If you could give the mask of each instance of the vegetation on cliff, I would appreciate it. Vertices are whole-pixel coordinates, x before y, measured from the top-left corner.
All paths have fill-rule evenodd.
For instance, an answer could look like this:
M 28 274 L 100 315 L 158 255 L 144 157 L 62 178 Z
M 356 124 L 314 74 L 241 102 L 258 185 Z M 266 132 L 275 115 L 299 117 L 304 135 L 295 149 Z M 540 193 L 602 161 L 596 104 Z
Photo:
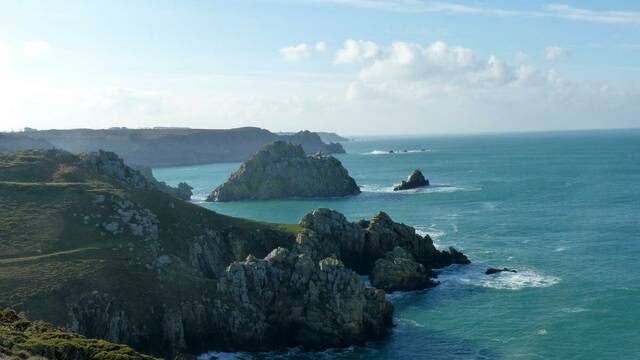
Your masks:
M 126 345 L 115 344 L 102 340 L 90 339 L 80 335 L 71 333 L 42 321 L 31 321 L 24 316 L 10 309 L 0 310 L 0 358 L 13 360 L 42 359 L 59 359 L 64 360 L 68 359 L 99 360 L 152 360 L 155 358 L 138 353 Z
M 319 155 L 307 156 L 302 147 L 281 141 L 278 141 L 267 145 L 248 160 L 241 165 L 240 169 L 231 175 L 229 180 L 214 190 L 209 197 L 207 201 L 232 201 L 253 199 L 258 200 L 288 198 L 330 197 L 354 195 L 360 193 L 360 189 L 339 161 L 333 157 Z

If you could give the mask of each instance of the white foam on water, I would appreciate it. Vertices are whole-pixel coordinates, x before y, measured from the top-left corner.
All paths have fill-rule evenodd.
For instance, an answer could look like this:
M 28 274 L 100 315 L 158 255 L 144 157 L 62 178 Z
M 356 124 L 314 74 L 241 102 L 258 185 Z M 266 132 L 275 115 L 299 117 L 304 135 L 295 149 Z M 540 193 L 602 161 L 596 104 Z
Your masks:
M 541 288 L 553 286 L 560 282 L 560 278 L 543 274 L 531 269 L 517 269 L 518 273 L 505 272 L 489 275 L 484 274 L 486 268 L 476 264 L 463 266 L 459 265 L 453 265 L 444 269 L 437 278 L 443 285 L 462 286 L 477 286 L 481 287 L 505 290 L 520 290 L 526 288 Z
M 398 186 L 398 184 L 392 185 L 393 186 L 374 184 L 368 184 L 364 185 L 361 185 L 362 192 L 379 193 L 391 193 L 395 194 L 404 195 L 428 193 L 445 193 L 465 191 L 477 191 L 481 188 L 473 187 L 466 188 L 454 186 L 446 184 L 433 184 L 429 186 L 413 189 L 398 191 L 393 190 L 395 186 Z
M 541 329 L 537 331 L 537 334 L 542 336 L 547 335 L 547 330 L 545 329 Z
M 567 250 L 567 248 L 563 246 L 560 246 L 555 249 L 553 250 L 556 252 L 562 252 Z
M 415 229 L 417 234 L 424 237 L 424 236 L 429 235 L 434 242 L 437 241 L 443 237 L 448 233 L 446 232 L 436 228 L 435 225 L 431 225 L 430 227 L 426 227 L 418 225 L 419 226 L 415 226 Z
M 413 153 L 430 152 L 433 150 L 429 149 L 422 149 L 402 150 L 397 150 L 393 149 L 391 150 L 374 150 L 370 152 L 364 153 L 362 154 L 365 155 L 389 155 L 406 154 Z M 392 151 L 394 152 L 389 152 Z

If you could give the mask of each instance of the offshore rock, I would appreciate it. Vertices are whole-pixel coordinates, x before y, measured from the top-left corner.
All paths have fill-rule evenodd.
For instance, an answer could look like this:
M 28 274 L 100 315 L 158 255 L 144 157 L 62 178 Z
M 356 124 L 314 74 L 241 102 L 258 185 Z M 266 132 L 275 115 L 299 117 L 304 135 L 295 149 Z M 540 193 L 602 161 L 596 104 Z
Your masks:
M 260 200 L 290 198 L 333 197 L 359 194 L 360 190 L 356 183 L 339 161 L 333 157 L 319 155 L 307 156 L 301 146 L 281 141 L 277 141 L 266 146 L 247 161 L 241 165 L 240 169 L 231 175 L 227 181 L 212 192 L 207 200 L 214 201 Z
M 490 267 L 485 272 L 486 275 L 490 275 L 495 274 L 502 272 L 508 272 L 517 273 L 517 271 L 512 269 L 506 268 L 501 268 L 503 269 L 498 268 L 494 268 Z
M 429 186 L 429 182 L 423 175 L 420 170 L 415 170 L 408 176 L 407 180 L 403 180 L 399 186 L 394 187 L 394 191 L 399 191 L 413 189 L 421 187 Z

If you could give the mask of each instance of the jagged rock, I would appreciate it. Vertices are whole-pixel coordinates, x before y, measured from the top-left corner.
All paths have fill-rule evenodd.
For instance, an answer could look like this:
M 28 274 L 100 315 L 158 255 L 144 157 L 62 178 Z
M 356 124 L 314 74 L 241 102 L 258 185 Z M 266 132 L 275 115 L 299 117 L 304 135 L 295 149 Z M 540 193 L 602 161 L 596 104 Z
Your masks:
M 429 279 L 429 272 L 425 269 L 424 265 L 418 262 L 404 249 L 400 247 L 396 247 L 386 254 L 384 258 L 376 260 L 370 277 L 371 283 L 374 287 L 382 289 L 387 292 L 420 290 L 430 287 L 435 286 L 435 283 Z
M 429 182 L 423 175 L 420 170 L 415 170 L 408 176 L 407 180 L 403 180 L 399 186 L 394 187 L 394 191 L 399 191 L 412 189 L 427 186 L 429 186 Z
M 136 189 L 143 190 L 152 190 L 156 187 L 150 182 L 139 172 L 127 166 L 122 159 L 112 152 L 100 150 L 99 151 L 86 154 L 83 160 L 83 162 L 93 169 L 94 171 L 112 178 L 120 182 L 128 185 Z
M 348 222 L 343 215 L 335 211 L 327 209 L 317 209 L 303 217 L 299 224 L 306 230 L 298 235 L 296 242 L 305 247 L 305 252 L 317 259 L 330 256 L 337 256 L 348 267 L 363 275 L 370 274 L 377 259 L 383 258 L 390 251 L 397 247 L 403 248 L 418 262 L 424 265 L 427 270 L 444 267 L 454 263 L 465 264 L 470 262 L 463 254 L 452 248 L 447 251 L 440 251 L 436 249 L 431 238 L 427 235 L 423 237 L 416 233 L 414 228 L 394 221 L 384 212 L 377 213 L 370 221 L 362 220 L 354 223 Z
M 275 249 L 266 257 L 260 260 L 250 255 L 245 261 L 231 263 L 219 284 L 219 289 L 227 295 L 228 306 L 234 310 L 229 313 L 229 342 L 238 347 L 262 350 L 282 346 L 304 346 L 308 348 L 341 347 L 350 344 L 357 344 L 386 334 L 391 326 L 393 306 L 384 299 L 384 293 L 378 290 L 365 287 L 360 277 L 353 271 L 344 267 L 342 262 L 331 256 L 316 262 L 297 247 L 290 251 L 282 248 Z
M 231 175 L 227 181 L 212 192 L 207 200 L 212 201 L 261 200 L 268 199 L 291 198 L 330 197 L 354 195 L 360 193 L 360 189 L 339 161 L 332 156 L 314 156 L 308 157 L 301 146 L 279 141 L 266 146 L 247 161 L 241 165 L 240 169 Z
M 501 269 L 499 268 L 495 268 L 489 267 L 485 272 L 486 275 L 490 275 L 502 272 L 508 272 L 517 273 L 517 271 L 512 269 L 506 268 L 506 267 Z

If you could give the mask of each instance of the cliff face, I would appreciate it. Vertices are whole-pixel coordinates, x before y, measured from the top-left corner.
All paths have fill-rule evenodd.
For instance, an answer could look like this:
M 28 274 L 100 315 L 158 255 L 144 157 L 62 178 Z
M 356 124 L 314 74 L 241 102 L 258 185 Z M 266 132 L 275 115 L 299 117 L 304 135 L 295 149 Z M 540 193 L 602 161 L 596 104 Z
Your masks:
M 360 193 L 360 189 L 339 161 L 333 157 L 317 156 L 307 157 L 302 147 L 280 141 L 277 141 L 264 147 L 246 162 L 241 165 L 240 169 L 231 175 L 228 181 L 214 190 L 209 197 L 207 201 L 232 201 L 254 199 L 302 198 L 346 196 Z
M 320 348 L 353 344 L 383 336 L 390 329 L 393 310 L 381 290 L 366 288 L 357 274 L 343 264 L 339 254 L 308 254 L 302 238 L 295 239 L 303 229 L 301 225 L 274 225 L 223 216 L 165 194 L 114 155 L 105 152 L 80 156 L 58 151 L 33 151 L 0 157 L 0 256 L 0 306 L 9 306 L 86 336 L 127 344 L 138 350 L 166 357 L 182 353 L 196 354 L 210 350 L 268 350 L 288 346 Z
M 149 166 L 151 167 L 189 165 L 222 162 L 240 162 L 246 160 L 266 144 L 279 140 L 301 145 L 307 154 L 314 154 L 318 152 L 325 154 L 344 153 L 342 146 L 337 143 L 324 144 L 318 134 L 306 131 L 288 135 L 278 135 L 267 130 L 252 127 L 234 129 L 216 130 L 176 128 L 142 129 L 128 129 L 124 128 L 96 130 L 86 129 L 60 130 L 49 130 L 29 132 L 29 137 L 48 145 L 25 147 L 15 150 L 22 150 L 30 148 L 47 148 L 54 147 L 73 152 L 92 152 L 100 149 L 117 153 L 127 164 Z M 0 152 L 2 147 L 2 141 L 0 137 Z

